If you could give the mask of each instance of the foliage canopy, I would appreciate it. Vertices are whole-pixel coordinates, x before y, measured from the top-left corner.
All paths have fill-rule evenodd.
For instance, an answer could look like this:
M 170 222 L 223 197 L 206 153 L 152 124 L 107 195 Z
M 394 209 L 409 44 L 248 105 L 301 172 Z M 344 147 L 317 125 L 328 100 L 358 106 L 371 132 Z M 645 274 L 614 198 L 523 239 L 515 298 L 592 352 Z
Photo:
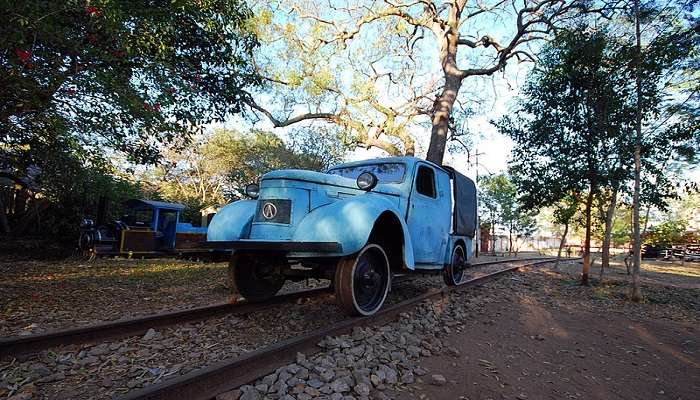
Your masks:
M 15 161 L 36 162 L 32 149 L 64 139 L 66 135 L 77 142 L 94 149 L 105 147 L 120 151 L 136 162 L 152 162 L 157 160 L 161 144 L 186 139 L 194 128 L 241 110 L 243 88 L 258 84 L 259 80 L 253 72 L 250 59 L 258 40 L 245 27 L 252 13 L 241 0 L 180 0 L 147 2 L 135 0 L 48 1 L 36 0 L 18 2 L 3 0 L 0 5 L 4 23 L 0 26 L 0 69 L 0 141 L 5 144 L 3 151 L 10 152 Z

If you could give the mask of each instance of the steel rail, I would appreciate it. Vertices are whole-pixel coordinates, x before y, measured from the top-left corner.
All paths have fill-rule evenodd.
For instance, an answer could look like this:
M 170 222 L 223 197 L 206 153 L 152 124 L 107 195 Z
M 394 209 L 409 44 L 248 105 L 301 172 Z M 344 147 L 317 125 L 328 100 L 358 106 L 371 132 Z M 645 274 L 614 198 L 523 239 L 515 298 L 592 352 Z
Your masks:
M 75 328 L 62 329 L 40 334 L 24 336 L 16 336 L 0 339 L 0 358 L 39 351 L 56 346 L 102 341 L 102 340 L 143 334 L 149 329 L 196 321 L 228 314 L 237 315 L 245 314 L 276 305 L 294 301 L 301 298 L 316 296 L 325 293 L 332 293 L 328 287 L 324 287 L 279 295 L 267 301 L 255 303 L 243 301 L 236 303 L 223 303 L 150 315 L 140 318 L 119 320 L 93 324 Z
M 118 400 L 169 400 L 175 398 L 184 398 L 192 400 L 209 400 L 220 394 L 249 383 L 266 375 L 278 368 L 294 361 L 298 352 L 304 353 L 308 356 L 320 352 L 317 343 L 327 336 L 336 336 L 351 332 L 354 327 L 383 324 L 393 320 L 401 314 L 426 300 L 447 295 L 452 291 L 461 290 L 523 267 L 556 261 L 555 257 L 549 259 L 513 266 L 491 273 L 469 279 L 458 286 L 435 289 L 382 309 L 372 316 L 349 318 L 301 336 L 281 341 L 234 359 L 225 360 L 193 372 L 134 391 L 123 396 Z M 509 263 L 523 260 L 513 260 Z
M 46 333 L 24 336 L 14 336 L 0 339 L 0 358 L 41 351 L 48 348 L 66 345 L 87 343 L 142 334 L 151 328 L 156 328 L 201 320 L 228 314 L 237 315 L 245 314 L 306 297 L 319 295 L 323 293 L 330 293 L 329 288 L 320 288 L 279 295 L 267 301 L 254 303 L 243 301 L 235 304 L 224 303 L 150 315 L 140 318 L 118 320 L 93 324 L 80 327 L 55 330 Z M 535 258 L 499 260 L 475 263 L 470 266 L 474 267 L 513 262 L 525 262 L 552 258 L 539 257 Z M 406 279 L 410 279 L 412 274 L 407 274 L 400 277 Z

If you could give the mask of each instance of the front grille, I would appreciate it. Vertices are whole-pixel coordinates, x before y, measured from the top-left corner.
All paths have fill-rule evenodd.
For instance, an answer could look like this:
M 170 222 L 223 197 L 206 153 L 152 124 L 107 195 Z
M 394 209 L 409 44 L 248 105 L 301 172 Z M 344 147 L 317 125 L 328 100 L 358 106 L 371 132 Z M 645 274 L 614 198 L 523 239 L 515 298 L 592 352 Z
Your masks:
M 289 224 L 291 219 L 291 200 L 287 199 L 260 199 L 257 204 L 257 208 L 255 216 L 255 222 L 269 222 L 274 223 Z

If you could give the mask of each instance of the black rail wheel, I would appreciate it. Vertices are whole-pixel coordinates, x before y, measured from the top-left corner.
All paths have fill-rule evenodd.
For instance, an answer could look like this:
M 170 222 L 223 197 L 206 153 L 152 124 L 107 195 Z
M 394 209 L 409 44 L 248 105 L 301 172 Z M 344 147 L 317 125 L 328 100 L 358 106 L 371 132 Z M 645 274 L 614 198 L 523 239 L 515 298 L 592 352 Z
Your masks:
M 272 297 L 281 289 L 285 281 L 285 276 L 280 272 L 285 262 L 284 257 L 235 252 L 231 258 L 228 270 L 232 301 L 236 301 L 238 296 L 240 296 L 247 300 L 257 302 L 266 300 Z
M 357 315 L 368 316 L 373 314 L 379 310 L 383 304 L 389 291 L 391 282 L 391 273 L 387 256 L 382 247 L 376 244 L 367 244 L 354 256 L 342 258 L 337 264 L 335 274 L 334 283 L 336 298 L 339 305 L 347 314 L 357 316 Z
M 455 286 L 460 284 L 463 278 L 464 272 L 468 265 L 466 261 L 466 254 L 464 248 L 460 243 L 454 247 L 450 264 L 446 266 L 443 272 L 443 276 L 445 283 L 449 286 Z
M 95 244 L 95 233 L 92 231 L 84 231 L 80 233 L 78 244 L 78 248 L 84 252 L 89 252 L 94 250 Z

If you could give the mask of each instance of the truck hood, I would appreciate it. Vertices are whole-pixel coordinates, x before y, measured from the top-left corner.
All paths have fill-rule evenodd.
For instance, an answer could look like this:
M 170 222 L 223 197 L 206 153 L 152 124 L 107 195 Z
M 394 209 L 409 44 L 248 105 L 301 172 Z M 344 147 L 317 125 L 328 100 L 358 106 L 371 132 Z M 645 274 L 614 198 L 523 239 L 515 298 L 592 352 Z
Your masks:
M 261 181 L 277 179 L 291 180 L 336 186 L 345 187 L 353 189 L 358 189 L 355 180 L 341 176 L 306 170 L 287 169 L 285 170 L 278 170 L 267 173 L 262 176 Z
M 337 175 L 305 170 L 285 169 L 287 170 L 277 170 L 264 174 L 261 179 L 261 187 L 269 187 L 278 185 L 319 189 L 324 185 L 330 187 L 327 189 L 338 188 L 343 188 L 343 191 L 348 193 L 361 194 L 366 192 L 357 187 L 356 180 Z M 371 192 L 397 196 L 401 196 L 403 192 L 399 184 L 383 184 L 380 182 Z

